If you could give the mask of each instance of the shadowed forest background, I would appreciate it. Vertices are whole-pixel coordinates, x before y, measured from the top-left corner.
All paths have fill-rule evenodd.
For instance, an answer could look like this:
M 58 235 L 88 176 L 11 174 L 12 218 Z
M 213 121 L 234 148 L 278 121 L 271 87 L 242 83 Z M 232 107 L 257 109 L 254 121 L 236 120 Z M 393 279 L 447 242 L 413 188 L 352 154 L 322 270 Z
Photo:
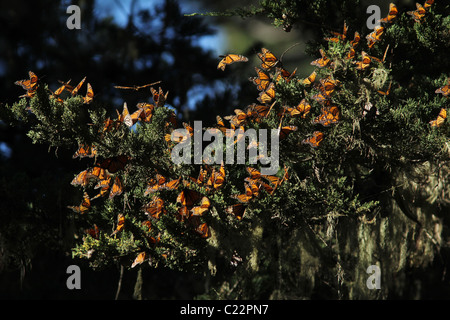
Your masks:
M 140 85 L 160 81 L 164 91 L 169 91 L 168 104 L 176 110 L 180 121 L 202 120 L 205 127 L 215 124 L 215 115 L 230 115 L 236 107 L 252 103 L 255 95 L 254 85 L 247 79 L 254 73 L 254 64 L 234 64 L 232 72 L 225 73 L 217 70 L 219 55 L 233 52 L 254 58 L 262 47 L 270 48 L 278 57 L 283 54 L 283 65 L 289 70 L 297 69 L 297 76 L 306 77 L 312 72 L 311 56 L 305 53 L 307 41 L 321 41 L 324 32 L 314 23 L 306 23 L 287 32 L 273 26 L 271 19 L 261 18 L 183 16 L 195 12 L 213 12 L 253 5 L 257 5 L 259 1 L 190 1 L 186 0 L 124 1 L 59 1 L 41 0 L 31 1 L 17 0 L 0 3 L 0 102 L 13 104 L 24 91 L 13 82 L 25 78 L 29 70 L 34 71 L 44 82 L 56 85 L 59 80 L 77 82 L 86 76 L 94 88 L 96 99 L 121 108 L 125 100 L 129 106 L 151 98 L 149 90 L 132 91 L 118 90 L 113 86 Z M 65 206 L 79 201 L 70 183 L 74 174 L 84 169 L 85 162 L 72 159 L 73 150 L 50 149 L 45 145 L 33 144 L 26 135 L 27 125 L 11 127 L 0 121 L 0 291 L 0 299 L 113 299 L 116 295 L 120 274 L 119 267 L 110 267 L 97 271 L 90 269 L 85 261 L 72 258 L 71 249 L 77 240 L 74 236 L 74 222 Z M 190 299 L 200 296 L 209 290 L 209 281 L 204 275 L 159 268 L 145 268 L 138 278 L 137 270 L 125 270 L 118 299 Z M 450 298 L 450 289 L 440 281 L 447 278 L 445 264 L 439 261 L 424 270 L 411 270 L 412 279 L 404 278 L 404 291 L 400 297 L 393 294 L 391 298 Z M 68 290 L 66 286 L 66 268 L 73 263 L 81 267 L 81 290 Z M 70 30 L 65 26 L 68 15 L 65 10 L 70 3 L 81 7 L 81 30 Z M 332 12 L 328 24 L 340 30 L 343 18 L 340 12 Z M 408 286 L 415 286 L 413 279 L 420 279 L 421 297 L 408 292 Z M 365 1 L 380 6 L 384 17 L 390 1 Z M 367 18 L 365 3 L 355 10 L 361 12 L 359 23 Z M 400 1 L 399 6 L 414 6 L 414 1 Z M 327 298 L 318 293 L 313 298 Z M 448 253 L 443 250 L 444 260 Z

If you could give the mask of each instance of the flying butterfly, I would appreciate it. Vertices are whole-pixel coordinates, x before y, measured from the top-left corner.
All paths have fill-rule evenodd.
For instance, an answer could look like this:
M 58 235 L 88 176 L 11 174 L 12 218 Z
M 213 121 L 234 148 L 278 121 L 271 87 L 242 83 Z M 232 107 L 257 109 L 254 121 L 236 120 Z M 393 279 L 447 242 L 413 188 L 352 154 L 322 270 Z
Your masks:
M 247 113 L 240 109 L 234 109 L 234 111 L 235 115 L 227 116 L 223 118 L 227 120 L 228 120 L 235 126 L 239 126 L 245 121 L 247 117 Z
M 315 148 L 318 147 L 323 140 L 324 135 L 322 132 L 316 131 L 313 134 L 313 136 L 306 139 L 302 141 L 302 144 L 309 144 L 310 146 Z
M 161 83 L 161 81 L 157 81 L 149 84 L 139 86 L 135 85 L 131 86 L 114 86 L 114 88 L 121 89 L 128 89 L 137 91 L 143 88 L 144 88 L 157 84 Z
M 348 30 L 348 27 L 344 21 L 343 32 L 342 34 L 335 32 L 330 32 L 335 36 L 330 38 L 325 38 L 324 40 L 333 42 L 338 43 L 339 41 L 343 41 L 346 39 L 346 35 Z
M 248 60 L 248 58 L 242 55 L 236 54 L 228 54 L 226 55 L 221 55 L 220 57 L 222 58 L 219 63 L 217 67 L 217 69 L 222 69 L 220 70 L 224 71 L 226 66 L 236 62 L 247 62 Z
M 447 113 L 446 109 L 442 108 L 436 120 L 434 120 L 430 121 L 430 125 L 433 127 L 438 127 L 442 126 L 442 125 L 445 121 L 447 117 Z
M 93 99 L 94 95 L 92 87 L 90 84 L 91 83 L 87 83 L 87 89 L 86 96 L 82 98 L 85 104 L 89 104 Z
M 14 83 L 17 85 L 23 86 L 22 87 L 23 89 L 28 91 L 32 89 L 34 89 L 37 84 L 38 80 L 38 78 L 34 72 L 30 71 L 29 72 L 29 77 L 30 79 L 19 80 Z
M 392 21 L 396 18 L 398 14 L 398 10 L 395 4 L 394 3 L 390 3 L 389 7 L 389 11 L 388 15 L 384 18 L 379 21 L 382 23 L 392 23 Z M 431 0 L 433 1 L 435 0 Z
M 306 86 L 310 86 L 315 81 L 317 73 L 316 71 L 313 71 L 308 77 L 302 80 L 302 84 Z
M 144 251 L 142 252 L 140 252 L 136 257 L 131 266 L 131 268 L 133 268 L 140 264 L 141 264 L 146 260 L 147 256 L 146 252 Z
M 91 201 L 89 196 L 86 191 L 85 193 L 84 191 L 83 198 L 83 199 L 80 205 L 78 206 L 70 206 L 66 207 L 69 208 L 73 210 L 74 212 L 78 213 L 83 214 L 88 211 L 91 206 Z
M 425 16 L 426 11 L 424 7 L 421 4 L 417 3 L 416 2 L 416 7 L 417 9 L 413 11 L 408 11 L 407 14 L 412 16 L 412 17 L 416 23 L 421 23 L 422 18 Z
M 74 96 L 78 93 L 79 89 L 81 88 L 84 83 L 86 79 L 86 77 L 84 77 L 79 83 L 77 86 L 72 89 L 71 90 L 71 95 Z M 68 90 L 70 90 L 70 87 L 67 87 Z

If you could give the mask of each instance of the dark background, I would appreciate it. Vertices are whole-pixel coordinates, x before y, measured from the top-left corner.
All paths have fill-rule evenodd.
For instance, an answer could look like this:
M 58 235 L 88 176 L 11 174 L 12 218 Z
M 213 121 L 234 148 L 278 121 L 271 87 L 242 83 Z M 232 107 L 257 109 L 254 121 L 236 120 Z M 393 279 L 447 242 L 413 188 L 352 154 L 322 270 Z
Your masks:
M 203 120 L 205 125 L 213 124 L 217 115 L 226 115 L 254 100 L 256 90 L 247 78 L 254 75 L 257 52 L 265 46 L 279 56 L 293 44 L 299 43 L 283 55 L 283 63 L 289 71 L 298 68 L 297 74 L 304 77 L 311 72 L 310 57 L 305 53 L 306 41 L 317 40 L 322 30 L 307 24 L 288 33 L 272 26 L 268 19 L 257 17 L 246 19 L 238 17 L 184 17 L 184 13 L 215 11 L 258 3 L 258 1 L 178 1 L 172 0 L 138 1 L 94 1 L 17 0 L 0 2 L 0 103 L 12 105 L 24 91 L 14 81 L 27 78 L 30 69 L 54 91 L 59 85 L 58 80 L 78 82 L 85 76 L 92 86 L 97 99 L 109 106 L 112 113 L 126 101 L 132 112 L 136 103 L 151 100 L 150 90 L 128 91 L 115 89 L 113 85 L 142 85 L 157 81 L 164 91 L 169 91 L 168 105 L 176 109 L 179 119 L 184 121 Z M 120 274 L 119 266 L 96 271 L 90 269 L 85 262 L 71 259 L 71 249 L 74 244 L 74 216 L 66 207 L 78 201 L 78 196 L 70 182 L 75 174 L 86 167 L 82 161 L 72 160 L 73 150 L 50 150 L 44 145 L 33 145 L 26 135 L 27 125 L 10 126 L 0 119 L 0 298 L 5 299 L 114 299 Z M 152 270 L 142 273 L 145 284 L 144 296 L 150 299 L 190 299 L 206 290 L 203 276 L 167 270 Z M 224 72 L 217 70 L 218 56 L 229 52 L 244 54 L 250 58 L 249 64 L 236 64 Z M 124 272 L 119 299 L 132 299 L 138 271 L 133 270 Z M 81 267 L 81 290 L 68 290 L 66 286 L 66 267 L 74 263 Z M 68 15 L 65 10 L 70 3 L 81 7 L 81 30 L 70 30 L 65 26 Z M 372 1 L 382 7 L 382 17 L 386 13 L 389 1 Z M 338 19 L 329 23 L 339 29 L 343 22 Z

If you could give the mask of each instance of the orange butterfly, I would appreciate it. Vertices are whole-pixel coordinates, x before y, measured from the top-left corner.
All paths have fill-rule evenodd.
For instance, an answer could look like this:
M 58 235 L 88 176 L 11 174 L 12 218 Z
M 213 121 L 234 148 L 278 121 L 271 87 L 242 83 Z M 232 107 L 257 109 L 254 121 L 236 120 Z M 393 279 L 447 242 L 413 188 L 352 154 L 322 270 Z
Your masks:
M 354 34 L 354 38 L 351 42 L 350 40 L 350 44 L 352 45 L 352 48 L 354 48 L 358 45 L 361 38 L 359 33 L 356 30 Z
M 371 60 L 371 58 L 366 52 L 362 51 L 362 60 L 360 61 L 355 62 L 357 66 L 356 69 L 359 70 L 363 70 L 370 66 Z
M 145 205 L 143 209 L 145 213 L 145 214 L 149 215 L 154 218 L 158 219 L 163 212 L 163 214 L 166 212 L 164 208 L 164 200 L 158 197 L 156 197 L 146 205 Z
M 346 39 L 346 35 L 348 30 L 348 27 L 344 21 L 343 33 L 342 34 L 335 32 L 333 32 L 331 33 L 335 36 L 331 38 L 325 38 L 324 40 L 333 42 L 337 43 Z
M 264 105 L 252 104 L 253 105 L 249 105 L 247 109 L 247 116 L 249 117 L 253 117 L 258 123 L 260 119 L 266 117 L 270 109 L 268 106 Z
M 426 1 L 423 6 L 426 10 L 427 9 L 434 3 L 434 0 L 426 0 Z
M 206 180 L 207 170 L 201 167 L 199 171 L 199 175 L 198 175 L 197 179 L 190 177 L 191 180 L 199 185 L 202 185 Z
M 236 199 L 241 203 L 247 203 L 253 198 L 253 194 L 252 190 L 247 183 L 244 183 L 245 188 L 245 192 L 244 194 L 232 195 L 231 198 Z
M 19 80 L 14 83 L 17 85 L 23 86 L 22 87 L 23 89 L 28 91 L 33 89 L 35 88 L 37 84 L 38 78 L 34 72 L 30 71 L 29 72 L 29 78 L 31 79 Z
M 72 89 L 69 87 L 67 87 L 65 88 L 69 90 L 71 89 L 71 95 L 74 96 L 78 93 L 79 89 L 81 88 L 84 83 L 86 79 L 86 77 L 84 77 L 76 87 Z
M 297 69 L 296 69 L 291 73 L 281 67 L 276 67 L 275 83 L 283 79 L 287 82 L 288 82 L 293 78 L 296 73 Z
M 137 106 L 138 110 L 130 116 L 134 122 L 133 118 L 135 117 L 140 119 L 141 121 L 146 122 L 150 122 L 152 118 L 153 114 L 154 107 L 156 107 L 152 104 L 146 103 L 138 103 Z
M 133 262 L 131 266 L 131 268 L 133 268 L 138 265 L 143 263 L 146 259 L 147 255 L 145 251 L 142 252 L 138 254 L 138 255 Z
M 264 70 L 269 70 L 275 66 L 276 66 L 279 61 L 277 57 L 271 52 L 267 49 L 266 48 L 262 48 L 261 51 L 261 53 L 257 53 L 257 55 L 261 60 L 262 61 L 261 68 L 266 69 Z
M 78 157 L 82 158 L 87 157 L 91 158 L 95 156 L 96 154 L 96 150 L 94 146 L 90 145 L 82 144 L 84 145 L 80 145 L 79 148 L 72 157 L 74 159 Z
M 339 108 L 335 106 L 330 106 L 332 107 L 322 108 L 322 114 L 313 120 L 313 123 L 319 123 L 326 127 L 330 125 L 338 122 L 340 118 L 340 112 Z
M 319 89 L 327 96 L 329 96 L 334 92 L 334 88 L 341 83 L 337 80 L 334 80 L 330 78 L 325 78 L 327 79 L 320 79 L 320 85 Z
M 232 214 L 239 220 L 241 220 L 243 217 L 245 213 L 246 209 L 246 205 L 241 203 L 239 203 L 226 208 L 226 212 Z
M 93 178 L 101 180 L 105 179 L 109 176 L 105 169 L 98 166 L 95 166 L 88 171 L 88 178 Z
M 198 192 L 194 190 L 188 189 L 184 189 L 186 190 L 181 191 L 179 195 L 178 194 L 177 199 L 176 201 L 186 207 L 191 208 L 196 202 L 202 198 L 202 195 Z
M 174 131 L 170 134 L 166 134 L 165 137 L 165 139 L 167 142 L 172 141 L 178 143 L 180 143 L 186 141 L 188 138 L 193 136 L 194 132 L 194 131 L 193 127 L 188 124 L 183 122 L 183 125 L 185 129 L 186 129 L 188 134 L 183 133 L 185 132 L 181 132 L 178 130 Z
M 109 197 L 109 199 L 112 199 L 114 196 L 122 194 L 123 190 L 123 184 L 119 177 L 115 177 L 114 184 L 112 185 Z
M 432 127 L 437 126 L 435 127 L 440 127 L 445 121 L 447 117 L 447 113 L 446 109 L 442 108 L 436 120 L 432 120 L 430 123 Z
M 313 136 L 302 141 L 303 144 L 308 144 L 313 147 L 318 147 L 323 140 L 324 135 L 322 132 L 316 131 L 313 134 Z
M 270 103 L 275 97 L 275 86 L 273 82 L 271 82 L 267 89 L 264 91 L 260 92 L 259 97 L 256 99 L 260 102 L 264 104 Z
M 398 11 L 398 10 L 395 4 L 394 3 L 390 3 L 389 7 L 389 11 L 388 15 L 384 18 L 379 21 L 382 23 L 392 23 L 393 20 L 397 17 Z M 433 1 L 435 0 L 431 0 Z
M 354 48 L 350 48 L 348 53 L 346 57 L 346 59 L 353 59 L 355 57 L 356 53 L 355 49 Z
M 303 80 L 302 79 L 302 84 L 306 86 L 309 86 L 310 85 L 315 81 L 317 73 L 316 71 L 313 71 L 308 77 Z
M 450 92 L 450 78 L 448 78 L 448 82 L 447 85 L 441 87 L 436 90 L 435 93 L 440 94 L 441 94 L 446 97 L 448 97 L 448 96 Z
M 99 233 L 100 233 L 99 229 L 95 223 L 94 226 L 94 227 L 90 229 L 86 229 L 85 232 L 87 234 L 91 236 L 92 238 L 97 239 L 99 238 Z
M 250 167 L 246 167 L 246 169 L 250 176 L 249 178 L 253 180 L 257 180 L 261 179 L 261 175 L 260 171 L 259 171 L 256 169 Z
M 279 130 L 279 139 L 280 141 L 284 139 L 291 133 L 295 131 L 297 131 L 298 127 L 296 126 L 285 126 L 280 129 Z
M 418 8 L 414 11 L 408 11 L 407 14 L 410 15 L 411 15 L 415 22 L 420 23 L 421 23 L 422 18 L 425 16 L 426 11 L 424 7 L 421 4 L 417 3 L 416 4 L 416 8 Z
M 378 90 L 377 92 L 383 95 L 387 95 L 385 96 L 389 95 L 392 83 L 392 81 L 391 81 L 387 90 L 386 91 L 382 91 Z
M 137 91 L 143 88 L 144 88 L 157 84 L 161 83 L 161 81 L 157 81 L 152 83 L 140 86 L 135 85 L 131 86 L 114 86 L 115 88 L 122 89 L 129 89 Z
M 166 92 L 166 94 L 164 94 L 161 88 L 162 87 L 159 87 L 159 91 L 157 91 L 152 87 L 150 87 L 150 90 L 152 94 L 152 98 L 155 103 L 156 107 L 160 107 L 164 106 L 166 99 L 167 101 L 168 93 L 170 92 Z
M 120 155 L 120 156 L 111 157 L 104 160 L 100 163 L 97 165 L 101 168 L 105 169 L 110 173 L 115 173 L 123 169 L 127 163 L 129 158 L 129 157 L 124 155 Z
M 117 226 L 115 230 L 110 236 L 112 236 L 122 231 L 125 225 L 125 219 L 124 215 L 120 213 L 118 216 L 118 222 Z
M 71 182 L 72 185 L 77 186 L 75 185 L 80 185 L 84 187 L 85 186 L 89 183 L 89 180 L 87 176 L 88 172 L 87 168 L 86 170 L 84 170 L 75 176 L 75 177 Z
M 156 174 L 156 180 L 154 179 L 151 180 L 149 184 L 149 185 L 144 193 L 144 195 L 148 195 L 149 193 L 153 193 L 157 191 L 162 188 L 166 181 L 166 178 L 159 174 Z
M 225 176 L 226 176 L 225 172 L 224 165 L 222 164 L 219 170 L 220 171 L 216 171 L 214 167 L 208 180 L 207 179 L 206 185 L 209 190 L 216 190 L 222 187 L 225 181 Z
M 302 115 L 302 118 L 305 118 L 308 113 L 309 113 L 311 109 L 311 105 L 305 100 L 307 99 L 302 99 L 299 104 L 295 107 L 294 108 L 288 107 L 283 107 L 285 108 L 287 112 L 289 112 L 291 116 Z
M 329 102 L 329 97 L 325 95 L 322 93 L 318 93 L 312 96 L 311 95 L 311 100 L 312 99 L 323 105 L 328 104 Z
M 172 181 L 167 182 L 160 186 L 160 189 L 165 190 L 173 190 L 177 189 L 181 181 L 181 177 L 177 178 L 179 179 L 170 180 Z
M 67 207 L 73 210 L 73 211 L 78 213 L 83 214 L 88 211 L 91 205 L 91 203 L 89 195 L 88 196 L 87 192 L 84 192 L 83 199 L 82 203 L 78 206 L 69 206 Z
M 229 54 L 225 55 L 218 56 L 222 58 L 217 67 L 217 69 L 222 69 L 220 70 L 224 71 L 226 66 L 233 63 L 238 62 L 247 62 L 248 60 L 248 58 L 242 55 L 236 54 Z
M 223 118 L 230 121 L 232 125 L 236 126 L 240 126 L 246 119 L 247 117 L 247 113 L 240 109 L 234 109 L 235 115 L 229 116 Z
M 210 231 L 208 225 L 205 223 L 203 223 L 196 227 L 195 231 L 199 234 L 200 234 L 202 238 L 206 238 L 210 237 Z
M 256 73 L 257 73 L 257 77 L 252 77 L 248 79 L 253 82 L 257 87 L 257 88 L 259 91 L 263 91 L 266 89 L 270 82 L 270 78 L 268 74 L 267 74 L 259 68 L 255 67 Z
M 87 92 L 85 97 L 83 97 L 83 100 L 85 104 L 89 104 L 93 99 L 94 95 L 92 87 L 89 82 L 87 85 Z
M 320 49 L 321 58 L 315 60 L 310 63 L 312 65 L 317 66 L 321 68 L 327 66 L 330 62 L 331 60 L 327 57 L 326 56 L 324 50 Z
M 206 197 L 202 197 L 201 201 L 199 206 L 194 206 L 191 210 L 193 216 L 199 216 L 203 215 L 204 212 L 208 211 L 211 205 L 210 200 Z
M 367 42 L 369 48 L 372 48 L 373 46 L 376 42 L 381 40 L 381 37 L 384 33 L 385 28 L 382 26 L 376 26 L 374 31 L 369 34 L 366 36 Z

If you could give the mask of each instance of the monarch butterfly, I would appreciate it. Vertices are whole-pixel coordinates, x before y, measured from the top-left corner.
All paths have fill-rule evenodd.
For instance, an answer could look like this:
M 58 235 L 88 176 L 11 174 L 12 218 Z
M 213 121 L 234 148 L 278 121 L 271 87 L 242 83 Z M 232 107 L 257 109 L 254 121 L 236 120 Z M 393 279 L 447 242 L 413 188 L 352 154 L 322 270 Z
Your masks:
M 340 118 L 340 111 L 338 107 L 334 106 L 327 108 L 322 108 L 322 114 L 313 120 L 313 123 L 319 123 L 326 127 L 330 125 L 338 122 Z
M 74 159 L 78 157 L 82 158 L 87 157 L 91 158 L 95 156 L 96 154 L 96 150 L 94 146 L 85 144 L 81 144 L 77 150 L 72 157 Z
M 328 57 L 327 58 L 323 49 L 319 49 L 320 55 L 321 53 L 321 58 L 315 60 L 310 63 L 312 65 L 317 66 L 321 68 L 327 66 L 330 62 L 331 61 Z
M 224 71 L 226 66 L 233 63 L 238 62 L 247 62 L 248 60 L 248 58 L 242 55 L 236 54 L 226 54 L 228 55 L 224 55 L 218 56 L 222 58 L 219 63 L 217 67 L 217 69 L 222 69 L 220 70 Z
M 202 238 L 206 238 L 210 237 L 210 233 L 208 225 L 205 223 L 203 223 L 196 227 L 195 231 L 199 234 L 200 234 Z
M 149 185 L 144 193 L 144 195 L 149 195 L 147 194 L 155 192 L 158 190 L 165 184 L 166 180 L 166 178 L 159 174 L 156 174 L 156 180 L 154 179 L 151 180 L 149 184 Z
M 184 206 L 188 207 L 192 207 L 196 202 L 202 198 L 202 195 L 198 192 L 194 190 L 188 189 L 183 189 L 179 194 L 176 201 Z
M 296 126 L 285 126 L 279 129 L 279 140 L 283 140 L 291 133 L 295 131 L 297 131 L 298 127 Z
M 253 194 L 252 190 L 247 183 L 244 183 L 245 188 L 245 192 L 244 194 L 232 195 L 231 198 L 236 199 L 241 203 L 247 203 L 253 198 Z
M 348 25 L 347 27 L 346 22 L 344 22 L 343 31 L 343 33 L 342 34 L 335 32 L 330 32 L 335 36 L 331 38 L 325 38 L 324 40 L 333 42 L 337 43 L 342 40 L 342 41 L 346 39 L 346 35 L 348 30 Z
M 101 168 L 105 169 L 110 173 L 115 173 L 124 168 L 128 161 L 129 157 L 125 155 L 120 155 L 118 156 L 117 156 L 105 159 L 100 163 L 97 165 Z
M 261 180 L 260 185 L 269 195 L 272 195 L 275 190 L 273 187 L 266 183 L 262 181 Z
M 84 170 L 75 176 L 75 178 L 71 181 L 71 185 L 75 185 L 74 186 L 78 185 L 85 186 L 88 184 L 89 180 L 87 177 L 88 172 L 87 168 L 86 170 Z
M 102 187 L 99 193 L 95 196 L 90 199 L 93 200 L 94 200 L 100 197 L 102 197 L 106 195 L 109 189 L 111 178 L 106 178 L 108 179 L 102 180 L 94 187 L 94 189 Z
M 117 226 L 115 230 L 110 236 L 112 236 L 123 230 L 125 223 L 125 216 L 121 213 L 120 213 L 117 218 L 118 222 Z
M 386 91 L 382 91 L 378 90 L 377 92 L 383 95 L 387 95 L 385 96 L 389 95 L 392 83 L 392 81 L 391 81 L 387 90 Z
M 309 86 L 310 85 L 315 81 L 317 73 L 316 71 L 313 71 L 308 77 L 303 80 L 302 79 L 302 84 L 306 86 Z
M 86 77 L 84 77 L 76 87 L 71 90 L 71 95 L 74 96 L 78 93 L 79 89 L 81 88 L 84 83 L 86 79 Z M 66 88 L 69 90 L 70 90 L 70 87 Z
M 115 177 L 114 184 L 112 185 L 109 197 L 109 199 L 112 199 L 114 196 L 122 194 L 123 190 L 123 184 L 120 178 L 119 177 Z
M 224 117 L 224 119 L 229 120 L 234 126 L 238 126 L 242 124 L 246 119 L 247 117 L 247 113 L 240 109 L 234 109 L 235 115 L 228 116 Z
M 430 121 L 431 126 L 434 127 L 434 126 L 439 127 L 444 123 L 447 117 L 447 113 L 446 109 L 442 108 L 436 120 L 434 120 Z
M 448 78 L 448 84 L 441 87 L 436 90 L 435 93 L 439 94 L 439 93 L 446 97 L 449 95 L 450 91 L 450 78 Z
M 275 66 L 279 61 L 277 57 L 271 52 L 267 49 L 266 48 L 262 48 L 261 51 L 261 53 L 257 53 L 257 55 L 261 60 L 262 61 L 261 68 L 266 69 L 264 70 L 269 70 Z
M 353 59 L 356 54 L 356 52 L 354 48 L 350 48 L 348 53 L 347 54 L 346 59 Z
M 93 99 L 94 95 L 92 87 L 89 82 L 87 85 L 87 92 L 85 97 L 83 97 L 83 100 L 85 104 L 89 104 Z
M 359 33 L 356 30 L 354 34 L 354 38 L 351 42 L 350 40 L 350 44 L 352 45 L 352 48 L 354 48 L 358 45 L 361 38 Z
M 334 80 L 330 78 L 325 78 L 327 79 L 320 79 L 320 85 L 319 89 L 327 96 L 329 96 L 334 92 L 334 88 L 341 83 L 337 80 Z
M 102 188 L 106 188 L 108 189 L 111 183 L 112 179 L 112 177 L 110 176 L 105 179 L 100 180 L 95 186 L 94 189 Z
M 434 3 L 434 0 L 426 0 L 426 1 L 423 6 L 426 10 L 427 9 Z
M 162 107 L 167 99 L 168 95 L 169 92 L 166 92 L 166 94 L 164 94 L 160 86 L 158 91 L 152 87 L 150 87 L 150 90 L 152 94 L 152 98 L 155 103 L 156 106 L 158 107 Z
M 154 218 L 158 219 L 160 217 L 161 213 L 165 213 L 164 204 L 164 200 L 158 197 L 156 197 L 146 205 L 143 207 L 145 214 L 149 215 Z
M 98 166 L 95 166 L 89 170 L 88 173 L 88 178 L 93 178 L 101 180 L 106 179 L 108 176 L 108 174 L 105 169 Z
M 395 4 L 394 3 L 390 3 L 389 7 L 389 11 L 388 15 L 384 18 L 379 21 L 382 23 L 390 23 L 397 17 L 398 11 L 398 10 Z M 430 0 L 433 1 L 435 0 Z
M 225 172 L 223 164 L 222 164 L 218 172 L 214 168 L 212 171 L 210 177 L 207 181 L 206 184 L 207 188 L 211 190 L 211 189 L 216 190 L 222 187 L 225 181 Z
M 83 199 L 80 205 L 78 206 L 70 206 L 66 207 L 69 208 L 78 213 L 83 214 L 88 211 L 91 205 L 91 201 L 89 196 L 86 191 L 85 193 L 84 191 L 83 198 Z
M 63 100 L 58 97 L 64 90 L 65 89 L 65 85 L 60 86 L 56 91 L 52 93 L 54 94 L 51 96 L 55 98 L 59 101 L 57 102 L 62 102 Z
M 95 223 L 93 227 L 94 228 L 88 229 L 87 230 L 86 228 L 85 233 L 91 236 L 92 238 L 97 239 L 98 239 L 100 231 L 99 230 L 98 226 Z
M 369 48 L 372 48 L 373 46 L 376 42 L 381 40 L 381 37 L 384 33 L 385 28 L 382 26 L 376 26 L 374 31 L 369 34 L 366 36 L 367 42 Z
M 318 147 L 323 140 L 324 135 L 322 132 L 316 131 L 313 134 L 313 136 L 306 139 L 301 142 L 304 144 L 308 144 L 313 147 Z
M 421 23 L 422 18 L 425 16 L 426 11 L 424 7 L 421 4 L 417 3 L 416 4 L 416 8 L 418 8 L 414 11 L 408 11 L 407 14 L 410 15 L 411 15 L 415 22 L 420 23 Z
M 202 168 L 201 167 L 197 178 L 190 177 L 191 180 L 199 185 L 203 185 L 201 184 L 205 183 L 206 179 L 207 170 Z
M 249 117 L 253 117 L 258 123 L 260 119 L 266 117 L 268 113 L 270 108 L 268 106 L 264 105 L 259 105 L 254 103 L 254 104 L 248 106 L 247 116 Z
M 19 80 L 14 83 L 17 85 L 23 86 L 22 87 L 23 89 L 28 91 L 35 88 L 36 84 L 37 84 L 38 78 L 34 72 L 30 71 L 29 72 L 28 71 L 30 79 Z
M 191 210 L 193 216 L 199 216 L 203 215 L 203 213 L 209 210 L 211 204 L 209 199 L 207 197 L 203 197 L 201 200 L 200 205 L 198 206 L 194 206 Z
M 261 175 L 260 171 L 259 171 L 256 169 L 250 167 L 246 167 L 246 169 L 250 176 L 250 179 L 254 180 L 258 180 L 261 179 Z
M 370 64 L 371 62 L 371 58 L 366 52 L 362 51 L 362 60 L 356 62 L 357 67 L 355 68 L 358 70 L 363 70 L 367 68 Z
M 330 98 L 322 93 L 318 93 L 314 95 L 311 98 L 319 103 L 323 105 L 328 103 Z
M 260 92 L 259 96 L 257 100 L 262 103 L 264 104 L 269 103 L 275 98 L 275 90 L 274 88 L 275 86 L 273 82 L 271 82 L 267 89 L 264 91 Z
M 152 118 L 153 114 L 154 107 L 156 107 L 152 104 L 146 103 L 138 103 L 137 106 L 138 110 L 134 113 L 131 115 L 132 119 L 135 117 L 140 119 L 141 121 L 146 122 L 150 122 Z M 140 113 L 139 111 L 140 109 Z
M 263 91 L 266 89 L 270 82 L 270 77 L 265 72 L 260 69 L 256 67 L 255 68 L 257 75 L 257 77 L 252 77 L 248 79 L 253 82 L 257 87 L 257 88 L 259 91 Z
M 138 265 L 143 263 L 146 259 L 146 253 L 144 250 L 143 252 L 139 253 L 133 262 L 131 266 L 131 268 L 133 268 Z
M 243 217 L 245 213 L 246 209 L 246 205 L 242 203 L 238 203 L 231 206 L 227 207 L 226 212 L 230 214 L 232 214 L 239 220 L 241 220 Z
M 287 82 L 288 82 L 293 78 L 296 73 L 297 69 L 296 69 L 291 73 L 289 72 L 285 69 L 280 67 L 276 67 L 276 71 L 275 82 L 277 82 L 283 79 Z

